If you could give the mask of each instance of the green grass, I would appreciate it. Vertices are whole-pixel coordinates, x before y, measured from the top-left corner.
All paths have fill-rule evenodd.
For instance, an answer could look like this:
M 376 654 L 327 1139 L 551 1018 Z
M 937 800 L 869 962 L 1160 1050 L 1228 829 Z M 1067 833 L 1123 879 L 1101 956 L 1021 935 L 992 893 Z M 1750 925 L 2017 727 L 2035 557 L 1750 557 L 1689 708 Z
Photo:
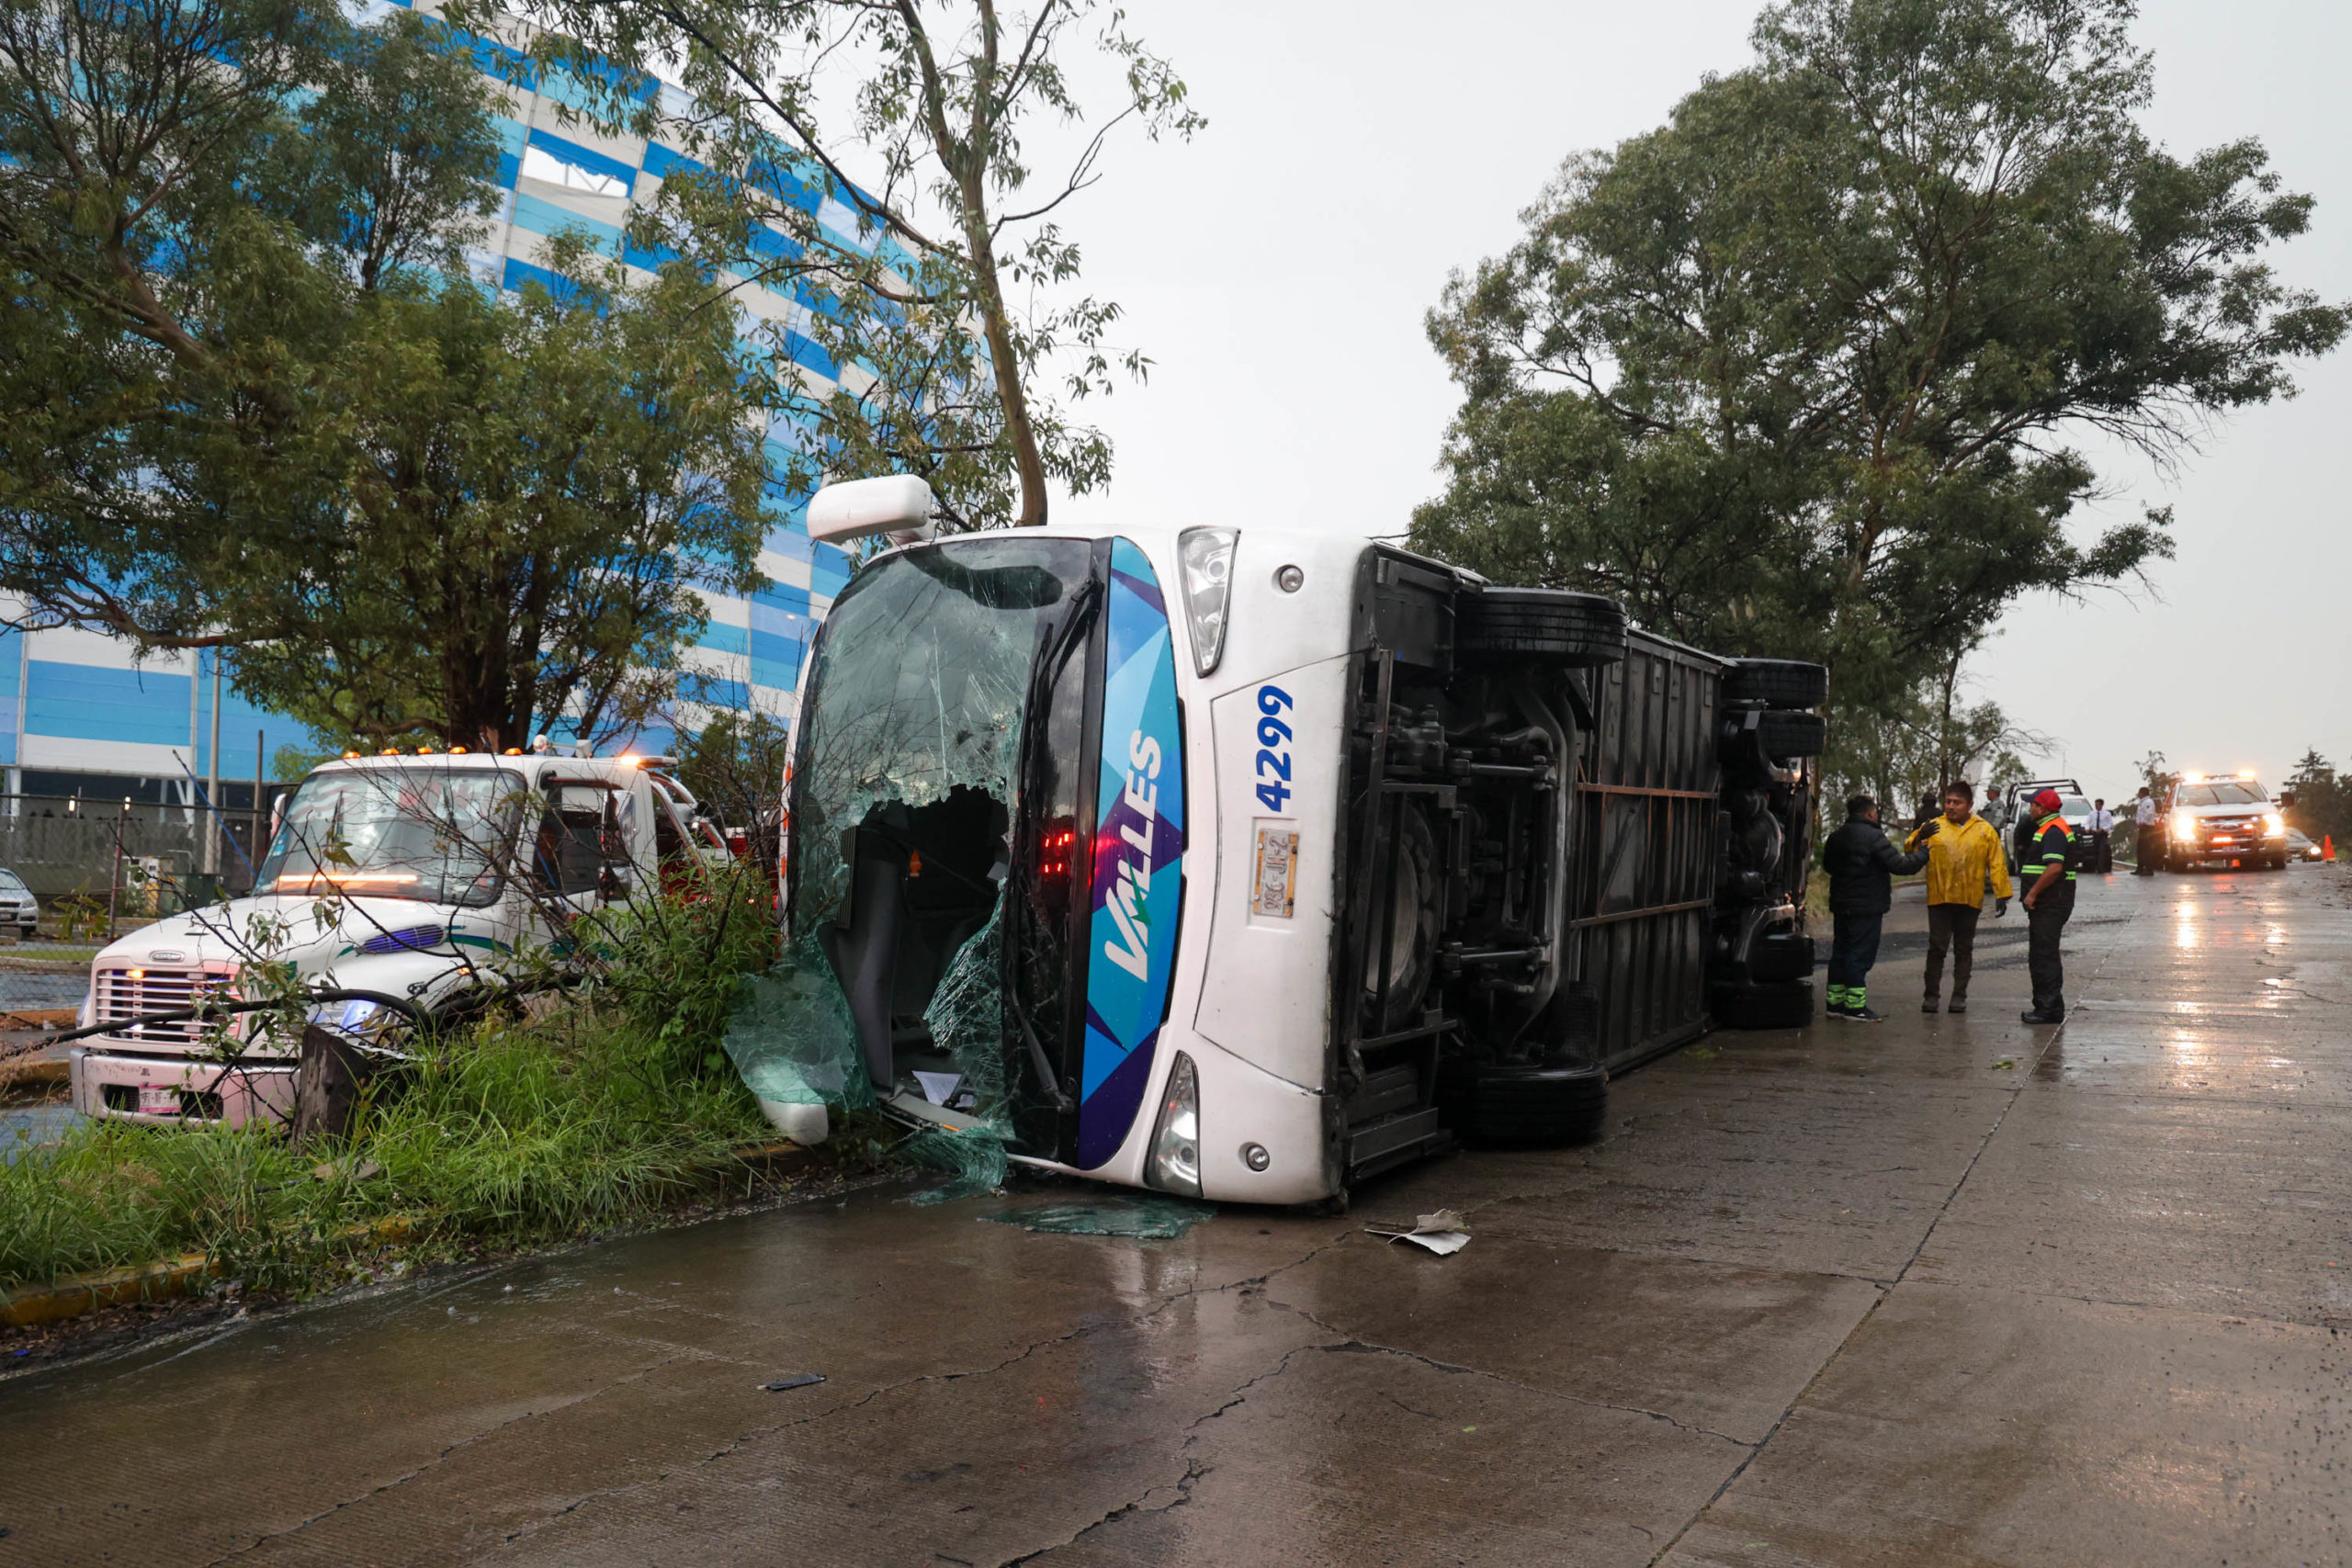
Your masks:
M 408 1245 L 447 1254 L 542 1245 L 652 1217 L 742 1178 L 730 1151 L 770 1136 L 750 1097 L 730 1077 L 657 1082 L 631 1070 L 632 1032 L 610 1021 L 594 1021 L 568 1050 L 536 1031 L 497 1030 L 450 1042 L 384 1089 L 348 1139 L 293 1148 L 277 1130 L 170 1129 L 116 1122 L 86 1123 L 0 1168 L 0 1285 L 15 1286 L 201 1250 L 252 1289 L 301 1292 L 338 1283 L 379 1247 L 378 1221 L 400 1217 Z
M 653 1218 L 749 1179 L 732 1151 L 774 1136 L 717 1045 L 739 976 L 767 962 L 774 926 L 760 919 L 765 885 L 755 880 L 632 915 L 629 929 L 607 933 L 614 956 L 587 997 L 538 1021 L 495 1022 L 421 1046 L 414 1063 L 376 1082 L 348 1136 L 294 1149 L 278 1129 L 174 1129 L 113 1122 L 87 1123 L 0 1167 L 0 1286 L 11 1287 L 202 1250 L 249 1289 L 306 1293 L 362 1273 L 384 1247 L 385 1220 L 399 1219 L 401 1246 L 429 1258 L 540 1245 Z

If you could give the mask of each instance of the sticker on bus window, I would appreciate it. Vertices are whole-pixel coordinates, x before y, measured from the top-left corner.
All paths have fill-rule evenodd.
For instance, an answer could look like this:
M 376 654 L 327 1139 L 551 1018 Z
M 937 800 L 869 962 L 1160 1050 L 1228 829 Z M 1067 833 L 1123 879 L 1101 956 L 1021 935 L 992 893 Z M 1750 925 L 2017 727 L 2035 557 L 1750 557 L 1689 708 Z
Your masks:
M 1289 919 L 1295 917 L 1295 866 L 1299 834 L 1287 829 L 1261 827 L 1257 831 L 1257 843 L 1250 907 L 1252 915 Z

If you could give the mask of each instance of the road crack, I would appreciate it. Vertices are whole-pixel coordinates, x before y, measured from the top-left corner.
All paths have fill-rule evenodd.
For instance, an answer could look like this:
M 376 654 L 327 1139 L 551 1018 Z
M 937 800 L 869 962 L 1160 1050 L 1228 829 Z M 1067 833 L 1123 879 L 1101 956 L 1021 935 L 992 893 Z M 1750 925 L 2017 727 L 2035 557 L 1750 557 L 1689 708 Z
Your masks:
M 1478 1368 L 1445 1361 L 1414 1351 L 1367 1340 L 1298 1307 L 1269 1301 L 1336 1337 L 1333 1342 L 1301 1348 L 1327 1351 L 1373 1353 L 1412 1361 L 1442 1372 L 1473 1377 L 1530 1394 L 1590 1408 L 1645 1417 L 1694 1435 L 1719 1439 L 1747 1450 L 1758 1445 L 1715 1429 L 1685 1422 L 1664 1412 L 1569 1393 L 1561 1390 L 1524 1383 Z
M 412 1470 L 311 1515 L 285 1529 L 266 1533 L 232 1551 L 209 1560 L 203 1568 L 214 1568 L 247 1555 L 270 1543 L 290 1538 L 348 1509 L 403 1487 L 433 1472 L 461 1451 L 523 1423 L 582 1404 L 639 1381 L 679 1361 L 709 1359 L 697 1352 L 684 1352 L 662 1359 L 579 1396 L 520 1413 L 444 1447 L 430 1459 Z
M 1820 1383 L 1913 1269 L 2022 1095 L 2032 1087 L 2034 1073 L 2059 1043 L 2067 1027 L 2063 1021 L 2039 1042 L 2025 1067 L 2004 1089 L 2000 1109 L 1894 1280 L 1878 1286 L 1871 1303 L 1780 1413 L 1759 1441 L 1754 1444 L 1712 1494 L 1651 1557 L 1647 1568 L 1657 1568 L 1684 1538 L 1739 1481 L 1815 1387 Z M 2125 928 L 2103 953 L 2083 983 L 2080 994 L 2086 994 L 2097 986 L 2112 957 L 2120 950 L 2141 911 L 2135 907 L 2132 915 L 2086 920 L 2079 924 L 2120 924 Z

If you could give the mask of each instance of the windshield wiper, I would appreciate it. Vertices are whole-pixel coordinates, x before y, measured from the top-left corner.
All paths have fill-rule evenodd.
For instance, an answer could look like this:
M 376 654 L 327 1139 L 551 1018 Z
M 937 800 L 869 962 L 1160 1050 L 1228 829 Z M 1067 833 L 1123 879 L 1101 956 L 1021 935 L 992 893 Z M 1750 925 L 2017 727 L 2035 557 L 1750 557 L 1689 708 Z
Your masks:
M 1074 595 L 1070 609 L 1036 656 L 1024 700 L 1023 727 L 1014 785 L 1018 803 L 1014 825 L 1014 972 L 1009 978 L 1006 1001 L 1023 1034 L 1031 1067 L 1057 1112 L 1068 1114 L 1077 1108 L 1060 1083 L 1052 1060 L 1019 997 L 1034 931 L 1039 923 L 1033 898 L 1038 886 L 1035 873 L 1038 818 L 1044 792 L 1038 770 L 1049 728 L 1048 708 L 1057 685 L 1074 651 L 1081 647 L 1103 598 L 1100 583 L 1091 575 Z

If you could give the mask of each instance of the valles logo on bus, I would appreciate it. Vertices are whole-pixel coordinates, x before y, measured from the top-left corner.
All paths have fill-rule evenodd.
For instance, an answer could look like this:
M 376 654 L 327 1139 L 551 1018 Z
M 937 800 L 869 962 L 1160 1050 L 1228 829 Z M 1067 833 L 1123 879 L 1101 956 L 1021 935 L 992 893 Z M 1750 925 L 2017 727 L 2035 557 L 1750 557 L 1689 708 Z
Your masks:
M 1180 860 L 1184 844 L 1183 769 L 1171 629 L 1158 580 L 1143 552 L 1125 538 L 1114 541 L 1108 597 L 1098 817 L 1094 836 L 1085 1046 L 1076 1165 L 1090 1169 L 1109 1160 L 1123 1144 L 1142 1103 L 1168 1005 L 1182 894 Z

